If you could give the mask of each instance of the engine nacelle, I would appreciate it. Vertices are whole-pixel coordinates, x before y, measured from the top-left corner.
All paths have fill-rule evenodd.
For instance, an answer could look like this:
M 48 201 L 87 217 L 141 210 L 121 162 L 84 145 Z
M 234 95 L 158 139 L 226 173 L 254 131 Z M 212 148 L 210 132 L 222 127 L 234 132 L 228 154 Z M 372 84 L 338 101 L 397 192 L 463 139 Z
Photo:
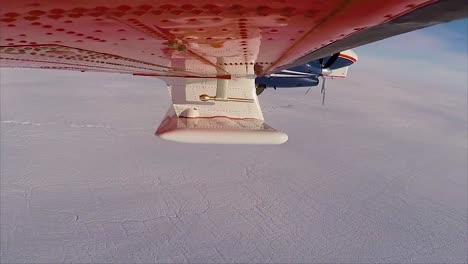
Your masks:
M 266 87 L 282 88 L 301 87 L 306 87 L 317 86 L 319 82 L 318 78 L 316 76 L 300 77 L 279 77 L 269 76 L 266 76 L 262 77 L 256 78 L 255 83 L 258 85 L 262 85 Z
M 257 94 L 267 87 L 279 88 L 310 87 L 319 85 L 319 81 L 318 76 L 346 78 L 349 66 L 356 62 L 358 58 L 355 52 L 351 50 L 346 50 L 339 53 L 332 55 L 297 66 L 288 69 L 273 73 L 269 75 L 256 78 L 255 82 L 257 86 Z

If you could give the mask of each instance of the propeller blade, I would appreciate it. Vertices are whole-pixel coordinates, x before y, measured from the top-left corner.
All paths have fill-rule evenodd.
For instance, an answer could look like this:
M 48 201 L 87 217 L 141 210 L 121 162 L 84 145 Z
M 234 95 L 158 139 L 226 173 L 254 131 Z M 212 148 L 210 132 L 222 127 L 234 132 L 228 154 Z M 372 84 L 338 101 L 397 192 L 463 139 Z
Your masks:
M 323 63 L 324 59 L 322 58 L 320 58 L 319 61 L 320 66 L 323 68 L 324 64 Z
M 322 87 L 321 91 L 322 95 L 322 106 L 324 105 L 325 99 L 325 91 L 326 93 L 325 87 L 325 83 L 326 79 L 322 74 Z
M 340 54 L 341 53 L 337 53 L 333 54 L 330 58 L 325 64 L 323 67 L 324 68 L 328 68 L 332 66 L 336 61 L 338 58 Z

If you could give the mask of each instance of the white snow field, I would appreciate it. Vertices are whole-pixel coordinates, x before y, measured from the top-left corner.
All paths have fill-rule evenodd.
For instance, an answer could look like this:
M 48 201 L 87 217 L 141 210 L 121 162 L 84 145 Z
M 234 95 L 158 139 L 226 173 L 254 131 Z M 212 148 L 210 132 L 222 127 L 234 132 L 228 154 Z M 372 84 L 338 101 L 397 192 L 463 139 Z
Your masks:
M 108 74 L 30 70 L 1 70 L 1 263 L 259 263 L 374 263 L 378 262 L 467 263 L 467 87 L 431 87 L 396 81 L 381 80 L 352 68 L 349 79 L 328 81 L 326 106 L 322 107 L 319 87 L 304 96 L 305 89 L 267 90 L 260 98 L 268 124 L 289 134 L 289 142 L 278 146 L 193 145 L 168 142 L 156 137 L 154 133 L 169 106 L 167 87 L 155 78 Z

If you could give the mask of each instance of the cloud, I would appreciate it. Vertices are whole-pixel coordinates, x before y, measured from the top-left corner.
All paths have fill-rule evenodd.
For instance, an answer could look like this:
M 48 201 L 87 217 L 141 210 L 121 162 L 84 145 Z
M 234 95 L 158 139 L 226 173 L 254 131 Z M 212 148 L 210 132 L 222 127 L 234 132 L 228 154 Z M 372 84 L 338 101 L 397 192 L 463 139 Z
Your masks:
M 407 81 L 432 86 L 448 85 L 457 90 L 466 90 L 467 86 L 467 66 L 466 36 L 464 36 L 463 29 L 453 30 L 448 24 L 443 26 L 437 26 L 432 28 L 404 34 L 398 36 L 357 48 L 356 51 L 360 58 L 359 62 L 353 68 L 353 73 L 360 72 L 386 79 L 397 81 Z M 458 48 L 462 46 L 466 49 Z

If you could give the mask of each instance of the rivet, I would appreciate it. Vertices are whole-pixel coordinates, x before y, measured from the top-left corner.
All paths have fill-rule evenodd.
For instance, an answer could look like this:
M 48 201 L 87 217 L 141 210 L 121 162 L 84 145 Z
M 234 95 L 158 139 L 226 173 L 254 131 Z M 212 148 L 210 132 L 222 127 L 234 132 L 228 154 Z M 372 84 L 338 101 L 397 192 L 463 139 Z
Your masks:
M 99 6 L 94 9 L 99 12 L 104 12 L 110 9 L 108 8 L 103 6 Z
M 319 11 L 314 9 L 313 9 L 306 11 L 305 14 L 306 17 L 316 17 L 318 15 Z
M 223 12 L 221 10 L 217 9 L 212 9 L 211 8 L 210 13 L 217 15 L 221 14 Z
M 147 11 L 153 7 L 150 5 L 140 5 L 139 8 L 143 10 Z
M 33 16 L 39 16 L 45 14 L 45 12 L 38 10 L 33 10 L 27 13 Z
M 32 21 L 39 19 L 39 17 L 33 16 L 27 16 L 29 17 L 24 17 L 24 19 Z
M 17 20 L 13 18 L 6 18 L 4 19 L 0 19 L 0 21 L 5 22 L 13 22 Z
M 165 5 L 161 5 L 160 8 L 164 10 L 169 10 L 174 8 L 175 6 L 174 5 L 166 4 Z
M 16 17 L 20 15 L 18 13 L 10 12 L 5 14 L 4 15 L 4 16 L 14 18 L 12 17 Z
M 217 7 L 216 5 L 211 4 L 207 4 L 202 7 L 209 10 L 211 10 Z
M 257 7 L 257 13 L 262 16 L 266 16 L 270 14 L 271 14 L 272 9 L 270 7 L 264 6 L 261 6 Z
M 131 9 L 131 7 L 126 5 L 122 5 L 116 8 L 119 10 L 122 11 L 127 11 Z
M 63 16 L 56 14 L 54 15 L 48 15 L 49 18 L 55 19 L 59 19 L 63 17 Z
M 243 6 L 236 4 L 232 5 L 230 8 L 231 10 L 236 12 L 240 12 L 245 9 Z
M 296 9 L 292 7 L 286 7 L 282 9 L 282 15 L 290 17 L 289 16 L 295 15 L 294 14 L 296 13 Z
M 103 13 L 99 13 L 95 12 L 96 13 L 92 13 L 88 14 L 89 16 L 98 17 L 103 15 Z
M 65 12 L 65 10 L 61 9 L 53 9 L 49 11 L 50 13 L 57 14 L 61 14 Z
M 87 11 L 88 9 L 81 7 L 78 7 L 74 8 L 70 11 L 77 13 L 82 13 Z

